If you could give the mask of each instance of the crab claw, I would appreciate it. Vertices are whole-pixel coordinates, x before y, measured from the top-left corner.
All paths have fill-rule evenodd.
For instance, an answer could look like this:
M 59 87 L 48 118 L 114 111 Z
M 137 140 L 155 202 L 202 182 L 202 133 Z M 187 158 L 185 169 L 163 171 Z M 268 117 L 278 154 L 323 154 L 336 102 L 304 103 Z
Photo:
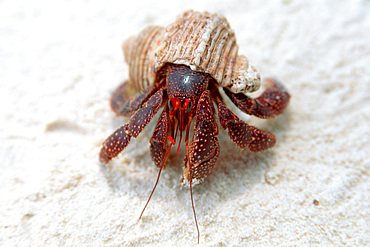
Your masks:
M 218 132 L 218 128 L 215 120 L 214 109 L 210 96 L 210 92 L 206 89 L 201 96 L 197 106 L 196 115 L 197 116 L 194 125 L 194 134 L 190 146 L 189 154 L 185 158 L 185 163 L 184 161 L 185 169 L 183 183 L 188 184 L 191 179 L 192 184 L 196 184 L 202 181 L 203 178 L 210 174 L 219 157 L 219 143 L 217 138 Z
M 119 128 L 113 133 L 104 141 L 103 146 L 100 152 L 99 158 L 101 163 L 107 163 L 113 157 L 115 157 L 129 144 L 131 137 L 128 130 L 129 124 L 125 124 Z
M 139 109 L 132 116 L 129 121 L 129 123 L 124 125 L 119 128 L 104 141 L 99 157 L 101 162 L 106 163 L 111 159 L 115 157 L 129 144 L 131 137 L 136 138 L 139 134 L 150 121 L 159 109 L 162 104 L 163 100 L 163 89 L 160 89 L 148 99 L 148 101 Z

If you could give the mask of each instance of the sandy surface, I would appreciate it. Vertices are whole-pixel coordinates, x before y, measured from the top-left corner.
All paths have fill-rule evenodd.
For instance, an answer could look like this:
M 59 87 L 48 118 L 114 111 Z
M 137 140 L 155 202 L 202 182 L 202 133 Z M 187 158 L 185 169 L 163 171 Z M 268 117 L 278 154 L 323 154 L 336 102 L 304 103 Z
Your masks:
M 194 188 L 194 197 L 201 234 L 200 243 L 205 246 L 262 246 L 266 245 L 299 246 L 370 246 L 370 184 L 369 180 L 370 152 L 370 2 L 365 0 L 343 1 L 311 1 L 317 3 L 303 3 L 299 1 L 221 1 L 190 1 L 174 4 L 169 1 L 134 1 L 130 5 L 120 1 L 22 1 L 2 0 L 0 4 L 0 199 L 0 246 L 7 246 L 190 246 L 196 244 L 196 231 L 192 214 L 189 190 L 180 186 L 183 150 L 180 156 L 170 153 L 170 166 L 164 171 L 154 196 L 141 221 L 138 218 L 156 179 L 158 170 L 154 167 L 149 154 L 149 140 L 154 125 L 149 126 L 120 156 L 104 168 L 98 163 L 98 154 L 102 141 L 126 120 L 115 118 L 108 105 L 110 93 L 128 75 L 120 47 L 123 40 L 150 24 L 166 25 L 185 9 L 205 10 L 223 13 L 228 19 L 237 34 L 241 54 L 246 54 L 262 76 L 276 76 L 284 82 L 292 96 L 290 105 L 283 115 L 273 120 L 261 120 L 251 119 L 251 123 L 276 134 L 278 141 L 275 147 L 267 152 L 255 154 L 245 150 L 240 152 L 222 130 L 220 134 L 221 155 L 217 166 L 204 183 Z

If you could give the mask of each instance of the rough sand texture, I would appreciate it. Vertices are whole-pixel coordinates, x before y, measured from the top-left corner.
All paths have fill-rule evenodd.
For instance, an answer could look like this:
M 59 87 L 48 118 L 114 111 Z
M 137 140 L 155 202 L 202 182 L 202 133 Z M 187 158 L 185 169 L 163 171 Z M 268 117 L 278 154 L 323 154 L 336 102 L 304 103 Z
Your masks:
M 149 139 L 154 125 L 150 126 L 116 159 L 103 168 L 97 161 L 101 142 L 126 120 L 115 118 L 108 105 L 110 93 L 127 76 L 127 66 L 123 61 L 120 45 L 124 40 L 149 24 L 167 25 L 183 10 L 192 9 L 223 13 L 236 31 L 241 54 L 246 54 L 262 76 L 276 76 L 285 83 L 292 95 L 289 107 L 283 115 L 273 120 L 251 120 L 252 124 L 275 133 L 278 140 L 277 145 L 267 152 L 255 154 L 245 150 L 240 152 L 222 130 L 220 134 L 221 155 L 217 166 L 204 183 L 194 188 L 194 196 L 201 236 L 201 246 L 264 246 L 268 245 L 297 246 L 370 246 L 370 184 L 369 180 L 370 152 L 370 2 L 365 0 L 341 1 L 244 1 L 189 1 L 174 4 L 170 1 L 108 1 L 22 1 L 2 0 L 0 4 L 0 211 L 0 246 L 191 246 L 196 244 L 196 234 L 188 189 L 180 187 L 184 151 L 177 157 L 172 151 L 169 159 L 171 164 L 165 171 L 142 220 L 138 218 L 156 179 L 158 170 L 154 167 L 149 154 Z

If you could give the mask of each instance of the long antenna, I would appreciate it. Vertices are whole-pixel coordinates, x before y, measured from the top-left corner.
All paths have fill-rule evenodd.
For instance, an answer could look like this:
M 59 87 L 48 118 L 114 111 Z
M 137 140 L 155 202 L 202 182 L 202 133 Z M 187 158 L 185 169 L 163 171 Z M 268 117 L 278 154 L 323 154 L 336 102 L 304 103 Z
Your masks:
M 190 188 L 190 192 L 192 208 L 194 216 L 194 218 L 198 235 L 198 245 L 199 243 L 200 237 L 200 233 L 197 221 L 196 215 L 193 198 L 192 187 L 192 174 L 191 167 L 188 167 L 189 171 L 190 183 L 189 182 Z M 190 166 L 189 148 L 188 145 L 189 145 L 188 140 L 190 124 L 189 123 L 186 129 L 186 134 L 185 141 L 187 160 Z
M 162 168 L 163 170 L 164 163 L 169 152 L 171 148 L 174 143 L 174 141 L 169 135 L 169 138 L 171 142 L 167 150 L 164 158 L 160 168 L 156 182 L 152 191 L 142 212 L 139 218 L 139 220 L 141 219 L 144 212 L 149 202 L 150 201 L 153 194 L 159 181 L 159 179 L 161 174 Z
M 189 168 L 190 182 L 190 192 L 191 198 L 192 208 L 194 216 L 196 227 L 198 235 L 198 245 L 199 243 L 200 237 L 200 233 L 197 221 L 195 209 L 194 204 L 193 198 L 192 187 L 192 177 L 191 168 Z

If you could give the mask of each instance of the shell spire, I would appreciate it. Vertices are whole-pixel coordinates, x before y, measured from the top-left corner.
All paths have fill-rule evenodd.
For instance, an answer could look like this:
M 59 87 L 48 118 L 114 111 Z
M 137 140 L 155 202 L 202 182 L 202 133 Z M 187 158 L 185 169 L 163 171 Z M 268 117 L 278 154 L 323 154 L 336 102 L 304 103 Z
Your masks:
M 223 87 L 229 88 L 234 93 L 246 93 L 253 92 L 259 89 L 260 85 L 260 76 L 254 68 L 250 66 L 246 57 L 242 55 L 238 55 L 238 47 L 235 35 L 225 17 L 218 14 L 211 14 L 207 12 L 202 13 L 193 11 L 187 11 L 178 17 L 176 21 L 165 28 L 156 26 L 149 27 L 143 30 L 139 35 L 132 37 L 124 43 L 123 47 L 126 60 L 130 66 L 130 77 L 137 85 L 141 89 L 145 88 L 154 83 L 156 74 L 166 63 L 183 64 L 189 66 L 193 71 L 208 73 Z

